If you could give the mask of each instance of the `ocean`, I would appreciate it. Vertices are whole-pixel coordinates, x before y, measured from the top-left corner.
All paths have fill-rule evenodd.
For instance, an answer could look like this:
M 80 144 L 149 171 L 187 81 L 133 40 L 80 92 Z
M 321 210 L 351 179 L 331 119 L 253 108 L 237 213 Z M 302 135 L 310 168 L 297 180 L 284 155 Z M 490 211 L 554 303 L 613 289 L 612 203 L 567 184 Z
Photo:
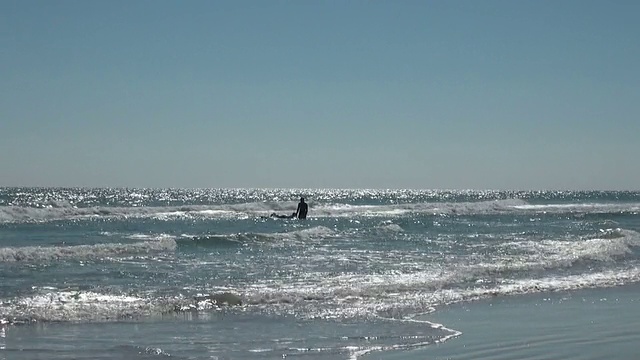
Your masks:
M 640 191 L 528 191 L 304 189 L 174 189 L 0 188 L 0 359 L 151 359 L 168 357 L 178 359 L 374 359 L 635 359 L 640 353 L 640 338 L 636 326 L 640 321 Z M 290 215 L 303 195 L 310 209 L 307 220 L 271 218 L 270 213 Z

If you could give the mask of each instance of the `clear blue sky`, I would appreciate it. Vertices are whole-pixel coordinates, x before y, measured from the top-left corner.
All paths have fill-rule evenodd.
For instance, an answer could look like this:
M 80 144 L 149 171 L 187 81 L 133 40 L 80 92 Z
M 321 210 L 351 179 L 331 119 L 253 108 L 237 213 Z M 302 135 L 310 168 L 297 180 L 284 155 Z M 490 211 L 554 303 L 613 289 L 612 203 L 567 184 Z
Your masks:
M 246 187 L 437 188 L 512 189 L 640 189 L 640 1 L 509 1 L 162 1 L 58 1 L 2 0 L 0 4 L 0 186 Z

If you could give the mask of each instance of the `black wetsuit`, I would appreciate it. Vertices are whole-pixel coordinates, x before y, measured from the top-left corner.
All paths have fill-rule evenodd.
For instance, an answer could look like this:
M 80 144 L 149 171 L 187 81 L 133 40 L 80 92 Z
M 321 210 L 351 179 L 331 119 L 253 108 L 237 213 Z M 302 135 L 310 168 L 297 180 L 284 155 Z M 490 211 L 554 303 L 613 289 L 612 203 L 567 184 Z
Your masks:
M 308 205 L 303 201 L 301 201 L 298 205 L 296 212 L 298 219 L 306 219 L 307 214 L 308 210 Z

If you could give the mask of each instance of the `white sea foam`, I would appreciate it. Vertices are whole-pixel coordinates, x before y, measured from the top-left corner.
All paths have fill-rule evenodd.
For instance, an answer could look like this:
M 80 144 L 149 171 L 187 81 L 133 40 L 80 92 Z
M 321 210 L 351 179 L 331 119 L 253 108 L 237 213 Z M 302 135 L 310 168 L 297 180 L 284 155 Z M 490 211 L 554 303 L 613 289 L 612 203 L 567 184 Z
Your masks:
M 406 319 L 409 315 L 431 311 L 437 306 L 497 296 L 509 296 L 544 292 L 576 290 L 586 288 L 615 286 L 640 281 L 640 268 L 634 267 L 621 270 L 611 270 L 586 274 L 523 279 L 504 280 L 494 284 L 478 284 L 474 286 L 432 288 L 428 285 L 437 279 L 434 275 L 414 274 L 402 277 L 376 278 L 372 276 L 365 278 L 342 276 L 318 280 L 305 284 L 278 285 L 273 283 L 236 290 L 245 306 L 265 308 L 280 312 L 291 311 L 299 315 L 314 318 L 343 318 L 379 316 L 389 319 Z M 209 302 L 196 300 L 178 295 L 173 297 L 147 298 L 132 296 L 103 294 L 90 291 L 50 290 L 45 293 L 13 299 L 3 299 L 0 316 L 3 321 L 107 321 L 146 316 L 172 310 L 185 311 L 207 311 L 220 309 Z
M 112 243 L 89 245 L 63 246 L 57 246 L 43 247 L 39 246 L 17 247 L 10 247 L 0 248 L 0 262 L 22 262 L 31 263 L 46 262 L 72 259 L 77 260 L 96 259 L 135 254 L 155 252 L 174 251 L 176 247 L 176 243 L 174 239 L 170 238 L 165 238 L 155 241 L 148 241 L 126 244 Z
M 292 241 L 307 242 L 313 240 L 321 239 L 335 235 L 335 232 L 329 228 L 324 226 L 317 226 L 315 227 L 287 232 L 269 233 L 248 234 L 244 234 L 240 237 L 247 239 L 255 238 L 260 239 L 268 239 L 276 241 L 284 240 L 287 241 Z
M 243 299 L 252 306 L 278 308 L 285 312 L 289 311 L 315 318 L 366 317 L 375 314 L 385 317 L 398 317 L 403 318 L 410 314 L 428 312 L 439 306 L 460 302 L 471 301 L 494 296 L 509 296 L 543 292 L 566 291 L 588 288 L 617 286 L 640 281 L 640 269 L 635 267 L 621 270 L 612 270 L 578 275 L 552 276 L 537 278 L 504 280 L 490 284 L 479 283 L 474 286 L 460 286 L 432 287 L 433 283 L 439 281 L 433 275 L 415 274 L 401 278 L 388 278 L 384 279 L 362 278 L 358 281 L 358 276 L 343 282 L 336 278 L 322 280 L 318 280 L 316 284 L 296 284 L 292 286 L 276 287 L 272 285 L 246 289 Z
M 561 276 L 546 277 L 538 279 L 525 279 L 506 281 L 504 283 L 491 287 L 482 287 L 453 291 L 448 291 L 445 297 L 443 294 L 441 302 L 446 303 L 473 300 L 490 296 L 503 296 L 556 291 L 566 291 L 577 290 L 586 288 L 611 287 L 640 281 L 640 269 L 635 267 L 623 270 L 612 270 L 585 274 Z M 440 292 L 444 294 L 445 290 Z
M 381 274 L 343 274 L 330 276 L 322 275 L 294 283 L 265 283 L 246 288 L 244 294 L 248 303 L 256 306 L 275 305 L 291 308 L 313 302 L 332 304 L 310 312 L 313 317 L 365 316 L 370 313 L 425 311 L 439 305 L 462 301 L 468 301 L 489 296 L 503 296 L 550 291 L 561 291 L 595 287 L 609 287 L 640 281 L 640 269 L 634 266 L 593 272 L 581 270 L 581 274 L 536 277 L 537 274 L 546 274 L 551 269 L 571 268 L 578 261 L 589 260 L 603 262 L 613 261 L 616 257 L 625 256 L 631 252 L 631 247 L 640 246 L 640 234 L 634 231 L 622 229 L 609 229 L 596 234 L 575 240 L 511 243 L 510 247 L 517 246 L 530 253 L 520 256 L 487 258 L 483 262 L 472 264 L 455 263 L 447 265 L 433 264 L 430 268 L 412 272 L 392 272 Z
M 607 213 L 636 212 L 640 211 L 640 203 L 585 203 L 577 204 L 573 203 L 571 204 L 523 204 L 514 206 L 515 209 L 549 213 L 579 213 L 590 214 Z
M 73 322 L 116 321 L 124 319 L 134 319 L 176 311 L 189 311 L 218 310 L 222 307 L 229 306 L 241 306 L 242 300 L 232 294 L 224 293 L 217 295 L 207 294 L 208 299 L 198 299 L 194 297 L 186 297 L 182 295 L 153 297 L 146 297 L 117 294 L 108 294 L 91 291 L 72 289 L 61 289 L 42 287 L 33 290 L 47 290 L 37 294 L 9 299 L 0 299 L 0 321 L 7 323 L 20 323 L 36 321 L 47 322 Z M 237 298 L 238 303 L 234 303 Z
M 152 304 L 142 298 L 120 295 L 109 295 L 86 291 L 66 291 L 56 291 L 25 297 L 4 302 L 0 316 L 15 321 L 87 321 L 116 320 L 148 314 L 153 310 Z
M 424 320 L 420 320 L 412 318 L 395 319 L 391 318 L 383 318 L 384 320 L 393 321 L 399 321 L 405 323 L 416 323 L 423 324 L 432 328 L 444 331 L 448 335 L 445 335 L 436 340 L 430 341 L 416 341 L 408 343 L 401 343 L 389 345 L 379 345 L 375 346 L 369 345 L 362 347 L 351 347 L 350 352 L 349 360 L 355 360 L 369 353 L 376 351 L 381 351 L 404 350 L 421 347 L 435 343 L 443 343 L 455 337 L 462 335 L 462 332 L 446 327 L 442 324 Z M 419 337 L 413 337 L 416 339 Z
M 167 234 L 132 234 L 125 237 L 135 240 L 143 240 L 147 241 L 152 240 L 175 240 L 176 238 L 175 236 Z
M 640 233 L 632 230 L 620 229 L 603 230 L 598 234 L 575 239 L 528 241 L 506 243 L 502 246 L 519 248 L 530 253 L 530 259 L 543 263 L 550 267 L 553 265 L 563 264 L 566 266 L 580 260 L 611 261 L 615 258 L 621 256 L 631 253 L 631 248 L 640 246 Z

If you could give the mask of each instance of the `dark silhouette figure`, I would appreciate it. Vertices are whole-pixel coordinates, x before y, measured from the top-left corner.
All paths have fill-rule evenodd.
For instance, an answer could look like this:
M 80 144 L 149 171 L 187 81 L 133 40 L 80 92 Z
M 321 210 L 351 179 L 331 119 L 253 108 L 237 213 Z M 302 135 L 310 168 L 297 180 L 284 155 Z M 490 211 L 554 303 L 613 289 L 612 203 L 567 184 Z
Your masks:
M 305 202 L 303 197 L 300 198 L 300 203 L 299 203 L 295 214 L 296 214 L 298 219 L 306 219 L 307 214 L 308 210 L 308 206 Z

